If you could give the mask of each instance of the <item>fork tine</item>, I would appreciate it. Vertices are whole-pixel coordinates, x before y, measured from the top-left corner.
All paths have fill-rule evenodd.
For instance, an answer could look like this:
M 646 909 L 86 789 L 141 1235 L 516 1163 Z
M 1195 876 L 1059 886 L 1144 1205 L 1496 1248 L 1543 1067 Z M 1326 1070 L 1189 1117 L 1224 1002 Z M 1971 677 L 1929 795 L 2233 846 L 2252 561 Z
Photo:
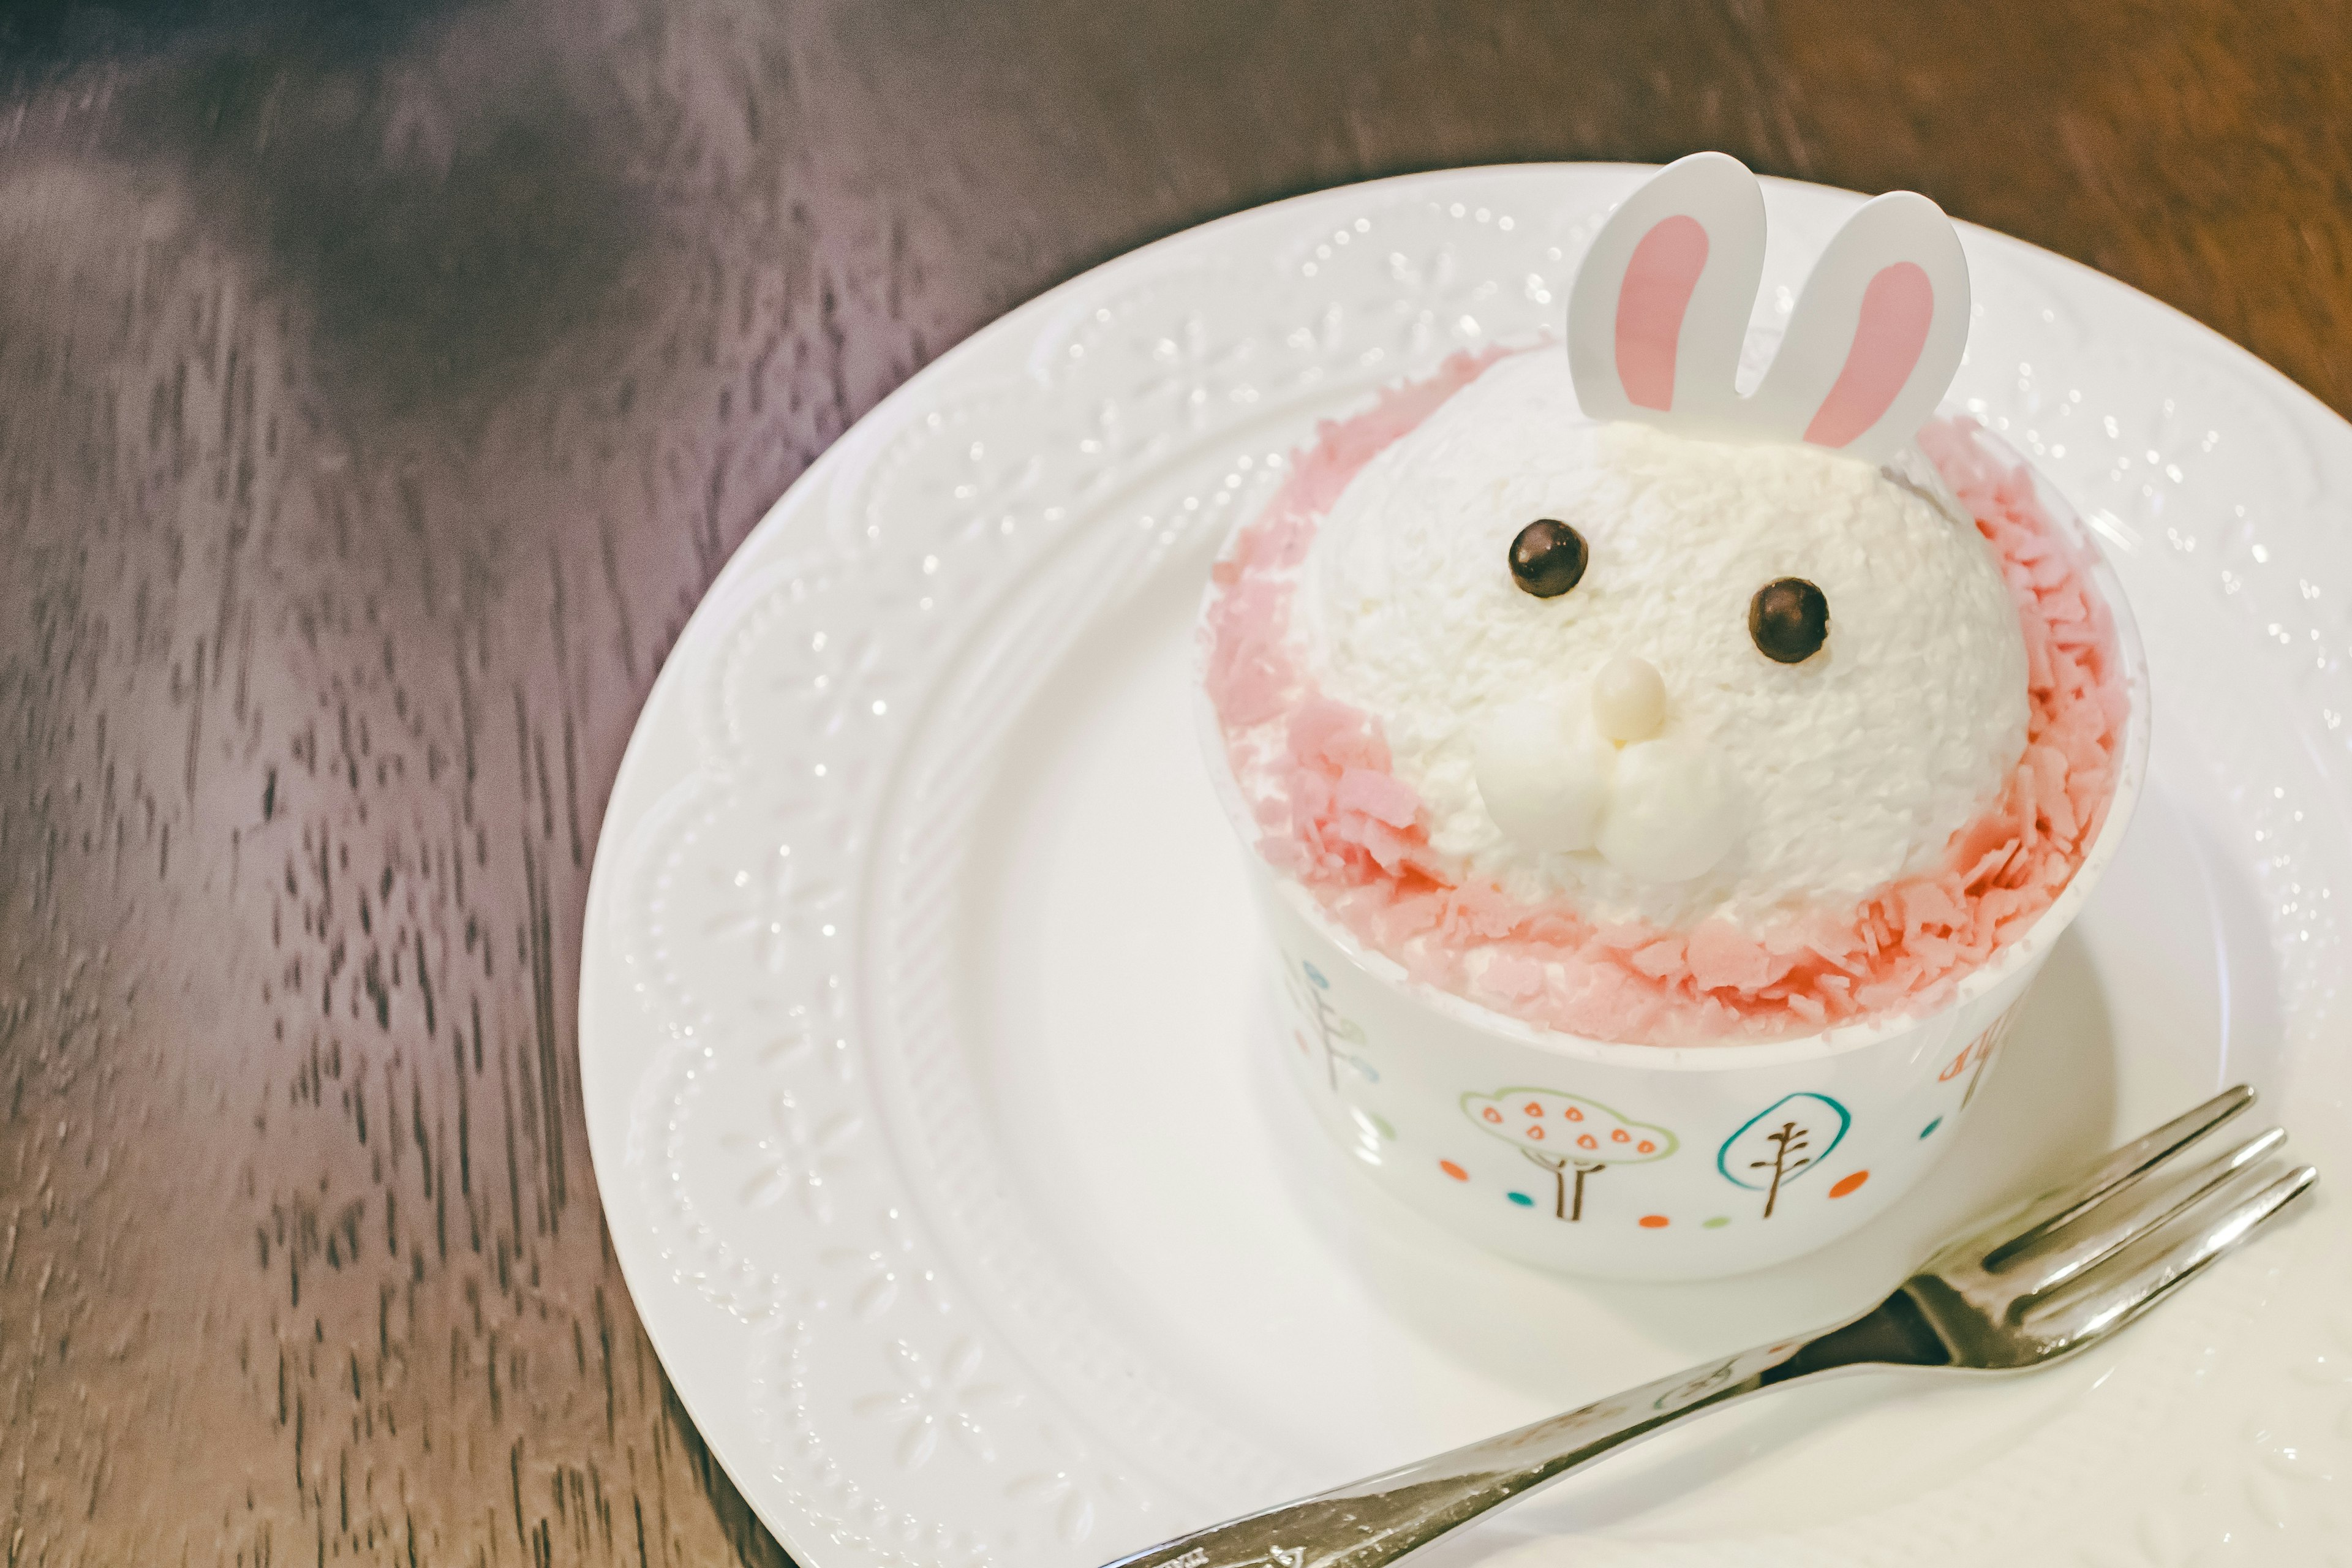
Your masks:
M 2006 1218 L 2007 1237 L 1984 1256 L 1983 1266 L 1996 1270 L 2036 1240 L 2072 1221 L 2132 1184 L 2252 1104 L 2256 1095 L 2251 1087 L 2241 1083 L 2105 1157 L 2073 1182 L 2035 1198 Z
M 2134 1258 L 2130 1248 L 2122 1256 L 2130 1266 L 2099 1269 L 2073 1287 L 2041 1298 L 2023 1315 L 2028 1327 L 2063 1316 L 2075 1321 L 2063 1337 L 2068 1349 L 2105 1336 L 2145 1313 L 2165 1296 L 2239 1244 L 2317 1181 L 2316 1168 L 2305 1164 L 2265 1182 L 2265 1171 L 2244 1172 L 2229 1183 L 2225 1199 L 2203 1205 L 2212 1212 L 2184 1235 L 2179 1223 L 2168 1226 L 2175 1237 L 2148 1256 Z
M 2274 1126 L 2175 1179 L 2154 1177 L 2114 1195 L 2077 1224 L 2040 1230 L 2030 1242 L 2013 1243 L 2001 1249 L 1998 1271 L 2028 1292 L 2042 1293 L 2086 1270 L 2189 1211 L 2237 1174 L 2273 1152 L 2286 1139 L 2285 1130 Z

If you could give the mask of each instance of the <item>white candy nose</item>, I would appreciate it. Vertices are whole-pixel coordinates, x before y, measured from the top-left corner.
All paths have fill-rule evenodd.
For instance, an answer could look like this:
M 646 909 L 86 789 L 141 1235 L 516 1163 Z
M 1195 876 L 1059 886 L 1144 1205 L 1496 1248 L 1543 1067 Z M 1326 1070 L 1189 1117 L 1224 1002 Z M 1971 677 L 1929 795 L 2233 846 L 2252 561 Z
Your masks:
M 1655 733 L 1664 721 L 1666 696 L 1663 679 L 1654 664 L 1637 657 L 1621 655 L 1609 659 L 1594 679 L 1591 694 L 1594 721 L 1601 733 L 1613 742 L 1630 743 L 1644 740 Z

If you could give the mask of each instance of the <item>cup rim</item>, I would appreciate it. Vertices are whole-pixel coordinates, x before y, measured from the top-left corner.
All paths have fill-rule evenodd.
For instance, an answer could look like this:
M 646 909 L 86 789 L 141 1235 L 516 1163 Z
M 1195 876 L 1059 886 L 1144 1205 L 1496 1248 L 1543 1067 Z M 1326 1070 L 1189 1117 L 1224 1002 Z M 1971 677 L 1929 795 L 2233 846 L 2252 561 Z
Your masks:
M 1398 961 L 1365 944 L 1297 879 L 1268 864 L 1259 847 L 1259 829 L 1234 777 L 1223 731 L 1203 679 L 1211 644 L 1205 616 L 1219 590 L 1213 582 L 1206 588 L 1195 626 L 1191 689 L 1198 731 L 1218 804 L 1255 868 L 1298 916 L 1373 980 L 1456 1023 L 1569 1060 L 1626 1068 L 1706 1071 L 1775 1067 L 1845 1056 L 1906 1036 L 2038 966 L 2079 912 L 2119 848 L 2144 785 L 2151 731 L 2147 657 L 2139 628 L 2104 542 L 2072 504 L 2021 452 L 1979 424 L 1969 437 L 2022 466 L 2054 522 L 2087 556 L 2089 575 L 2111 616 L 2128 700 L 2121 767 L 2102 827 L 2067 884 L 2028 929 L 1960 979 L 1940 1005 L 1928 1011 L 1900 1011 L 1775 1041 L 1663 1047 L 1599 1039 L 1530 1023 L 1412 976 Z

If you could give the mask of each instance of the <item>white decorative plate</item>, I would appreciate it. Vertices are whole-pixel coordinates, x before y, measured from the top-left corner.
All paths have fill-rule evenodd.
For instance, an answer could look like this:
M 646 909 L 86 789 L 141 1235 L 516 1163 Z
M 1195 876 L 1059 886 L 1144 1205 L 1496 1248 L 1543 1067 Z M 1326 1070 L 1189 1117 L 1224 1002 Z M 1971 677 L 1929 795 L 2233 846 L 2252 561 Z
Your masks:
M 613 1241 L 659 1354 L 727 1471 L 803 1568 L 994 1563 L 1081 1568 L 1212 1519 L 1407 1459 L 1865 1305 L 1950 1222 L 2236 1078 L 2250 1078 L 2330 1176 L 2352 1177 L 2341 889 L 2352 898 L 2346 716 L 2352 713 L 2352 535 L 2334 514 L 2352 489 L 2352 429 L 2238 348 L 2117 283 L 1996 235 L 1967 231 L 1978 313 L 1956 395 L 2039 459 L 2111 540 L 2149 643 L 2158 717 L 2149 794 L 2121 859 L 2053 960 L 1939 1186 L 1833 1250 L 1773 1273 L 1704 1287 L 1592 1287 L 1521 1271 L 1436 1232 L 1309 1150 L 1274 1078 L 1241 871 L 1196 762 L 1182 671 L 1205 562 L 1231 521 L 1258 506 L 1311 424 L 1458 347 L 1556 327 L 1584 238 L 1640 171 L 1551 165 L 1415 176 L 1304 197 L 1204 226 L 1097 269 L 1013 312 L 918 375 L 820 460 L 752 533 L 682 636 L 639 725 L 608 810 L 589 904 L 580 1029 L 590 1133 Z M 2323 1186 L 2303 1214 L 2109 1348 L 2023 1382 L 1861 1377 L 1757 1402 L 1602 1465 L 1444 1549 L 1601 1563 L 2343 1563 L 2352 1538 L 2352 1213 Z M 1771 183 L 1765 312 L 1775 311 L 1855 197 Z

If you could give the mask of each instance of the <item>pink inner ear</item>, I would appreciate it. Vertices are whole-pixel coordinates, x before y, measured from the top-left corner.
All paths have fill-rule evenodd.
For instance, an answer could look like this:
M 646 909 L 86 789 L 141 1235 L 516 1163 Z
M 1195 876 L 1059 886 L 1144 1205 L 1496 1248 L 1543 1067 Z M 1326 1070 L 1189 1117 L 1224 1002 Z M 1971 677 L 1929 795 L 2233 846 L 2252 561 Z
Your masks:
M 1855 336 L 1841 372 L 1805 432 L 1806 442 L 1830 447 L 1842 447 L 1867 431 L 1886 413 L 1916 365 L 1934 317 L 1934 289 L 1923 268 L 1907 260 L 1885 267 L 1874 275 L 1864 289 Z
M 1706 259 L 1709 243 L 1704 226 L 1689 215 L 1675 215 L 1661 220 L 1645 233 L 1634 247 L 1620 288 L 1615 325 L 1615 362 L 1619 381 L 1630 403 L 1662 412 L 1672 408 L 1679 334 L 1693 293 Z

